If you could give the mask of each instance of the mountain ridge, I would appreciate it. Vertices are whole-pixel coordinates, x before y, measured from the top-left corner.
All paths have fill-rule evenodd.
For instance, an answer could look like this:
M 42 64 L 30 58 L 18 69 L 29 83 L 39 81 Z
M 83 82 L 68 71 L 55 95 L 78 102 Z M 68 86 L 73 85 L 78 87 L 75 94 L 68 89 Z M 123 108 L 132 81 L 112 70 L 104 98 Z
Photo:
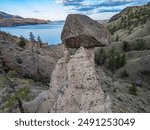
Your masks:
M 0 11 L 0 18 L 24 18 L 18 15 L 13 15 L 6 13 L 2 11 Z
M 7 27 L 18 26 L 29 25 L 42 24 L 46 24 L 52 21 L 49 20 L 45 20 L 32 18 L 24 18 L 20 16 L 16 15 L 13 15 L 0 11 L 0 27 Z

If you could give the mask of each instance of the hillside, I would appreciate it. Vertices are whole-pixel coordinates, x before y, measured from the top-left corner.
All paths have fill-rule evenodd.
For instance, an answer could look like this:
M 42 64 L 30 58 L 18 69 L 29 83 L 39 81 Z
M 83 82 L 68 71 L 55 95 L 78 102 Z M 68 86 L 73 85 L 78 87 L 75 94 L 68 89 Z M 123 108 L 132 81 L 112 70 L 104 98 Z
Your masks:
M 107 81 L 102 83 L 103 89 L 112 96 L 113 99 L 116 100 L 117 94 L 119 99 L 115 104 L 115 109 L 120 109 L 122 111 L 127 111 L 129 112 L 134 111 L 139 112 L 141 111 L 146 112 L 149 108 L 149 103 L 150 85 L 150 41 L 150 8 L 149 4 L 141 6 L 129 7 L 126 8 L 118 14 L 112 17 L 107 25 L 108 28 L 112 34 L 112 41 L 110 45 L 106 47 L 97 48 L 95 49 L 97 57 L 99 58 L 98 62 L 96 58 L 97 65 L 99 64 L 97 71 L 101 71 L 99 74 L 99 78 L 107 79 Z M 106 73 L 113 77 L 113 81 L 109 80 L 109 76 L 103 76 L 102 73 Z M 134 93 L 130 94 L 130 89 L 131 85 L 133 87 Z M 121 64 L 124 55 L 125 55 L 124 64 L 125 65 Z M 111 81 L 112 83 L 109 88 L 106 84 L 110 83 Z M 119 82 L 123 83 L 120 87 Z M 99 61 L 103 59 L 103 62 Z M 115 89 L 114 87 L 119 87 Z M 141 108 L 137 106 L 141 106 Z
M 110 19 L 109 22 L 110 22 L 109 26 L 108 26 L 111 33 L 114 34 L 112 33 L 118 30 L 127 28 L 131 31 L 133 28 L 138 26 L 141 25 L 148 23 L 150 20 L 150 5 L 148 4 L 146 5 L 140 6 L 128 7 L 123 10 L 118 14 L 117 14 Z
M 125 9 L 118 15 L 113 17 L 107 25 L 106 25 L 112 34 L 111 42 L 108 46 L 95 48 L 95 67 L 94 64 L 94 48 L 79 48 L 81 42 L 89 46 L 91 40 L 95 39 L 99 36 L 93 34 L 93 32 L 100 31 L 97 27 L 98 23 L 90 19 L 90 24 L 86 22 L 87 18 L 86 16 L 82 16 L 75 18 L 71 16 L 66 25 L 63 36 L 63 40 L 72 45 L 70 48 L 64 48 L 64 45 L 50 46 L 43 44 L 40 46 L 38 42 L 34 42 L 33 47 L 31 41 L 13 36 L 4 32 L 0 32 L 0 112 L 21 112 L 17 103 L 16 97 L 22 100 L 26 112 L 55 112 L 74 111 L 78 112 L 87 109 L 86 112 L 93 112 L 100 111 L 100 109 L 106 103 L 111 104 L 111 112 L 133 112 L 133 113 L 137 112 L 141 113 L 146 112 L 150 112 L 150 41 L 150 22 L 148 15 L 149 5 L 142 5 L 144 6 L 129 7 Z M 95 103 L 95 101 L 99 102 L 98 98 L 102 99 L 102 104 L 98 108 L 99 103 Z M 138 19 L 136 16 L 145 17 L 145 23 L 142 18 Z M 70 28 L 73 28 L 71 35 L 68 32 Z M 128 20 L 135 21 L 128 24 Z M 76 31 L 81 34 L 78 37 Z M 108 32 L 103 28 L 104 33 Z M 123 17 L 125 22 L 121 21 Z M 115 29 L 111 30 L 114 25 Z M 85 22 L 77 22 L 82 20 Z M 126 22 L 127 26 L 123 26 Z M 107 94 L 110 98 L 106 98 Z M 75 49 L 71 49 L 72 46 Z M 83 37 L 85 35 L 88 37 Z
M 40 24 L 46 24 L 50 22 L 49 20 L 43 20 L 31 18 L 24 18 L 20 16 L 13 15 L 2 12 L 0 12 L 0 27 L 4 27 L 17 26 L 29 25 Z
M 4 12 L 1 12 L 0 10 L 0 18 L 23 18 L 23 17 L 15 15 L 8 14 Z

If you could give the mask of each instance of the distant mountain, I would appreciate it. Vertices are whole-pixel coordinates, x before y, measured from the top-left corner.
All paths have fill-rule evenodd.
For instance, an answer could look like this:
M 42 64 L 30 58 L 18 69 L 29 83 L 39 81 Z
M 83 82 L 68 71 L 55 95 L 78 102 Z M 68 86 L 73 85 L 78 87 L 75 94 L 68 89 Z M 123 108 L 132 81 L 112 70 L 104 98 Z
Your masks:
M 0 10 L 0 18 L 23 18 L 23 17 L 16 15 L 6 14 L 8 13 L 2 12 Z
M 101 23 L 99 24 L 104 24 L 110 21 L 108 20 L 97 20 L 97 22 Z
M 20 16 L 16 15 L 6 14 L 8 13 L 2 12 L 0 10 L 0 26 L 3 27 L 19 26 L 28 25 L 42 24 L 46 24 L 50 22 L 50 20 L 44 20 L 32 18 L 24 18 Z

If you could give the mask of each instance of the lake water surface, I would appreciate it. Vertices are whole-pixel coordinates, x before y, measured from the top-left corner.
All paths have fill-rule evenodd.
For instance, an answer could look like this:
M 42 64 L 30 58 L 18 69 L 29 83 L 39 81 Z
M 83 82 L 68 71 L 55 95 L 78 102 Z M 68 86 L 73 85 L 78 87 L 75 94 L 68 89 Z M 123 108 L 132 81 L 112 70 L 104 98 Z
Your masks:
M 50 46 L 52 44 L 57 44 L 61 43 L 61 38 L 60 40 L 62 30 L 64 25 L 64 22 L 52 22 L 48 24 L 32 25 L 25 26 L 9 27 L 1 27 L 0 30 L 3 31 L 7 32 L 13 35 L 18 36 L 20 37 L 21 35 L 26 38 L 29 39 L 29 33 L 32 32 L 36 38 L 39 35 L 41 38 L 43 42 L 48 42 Z

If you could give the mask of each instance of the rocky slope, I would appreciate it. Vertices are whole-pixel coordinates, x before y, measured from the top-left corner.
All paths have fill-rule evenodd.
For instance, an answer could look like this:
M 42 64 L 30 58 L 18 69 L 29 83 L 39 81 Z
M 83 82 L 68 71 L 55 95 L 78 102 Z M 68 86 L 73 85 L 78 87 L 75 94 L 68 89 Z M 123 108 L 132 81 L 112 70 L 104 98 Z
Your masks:
M 15 101 L 12 100 L 18 90 L 20 95 L 20 89 L 26 90 L 27 87 L 29 98 L 27 95 L 23 96 L 26 99 L 34 99 L 40 93 L 48 89 L 48 87 L 50 87 L 46 84 L 49 83 L 50 77 L 51 74 L 54 68 L 57 61 L 61 56 L 62 58 L 62 53 L 63 45 L 53 46 L 47 46 L 47 45 L 43 43 L 44 44 L 40 47 L 37 43 L 31 43 L 30 41 L 26 40 L 26 44 L 24 47 L 20 47 L 18 43 L 20 42 L 20 38 L 11 35 L 3 32 L 0 32 L 0 111 L 3 112 L 19 112 L 18 108 L 18 106 L 16 110 L 16 105 Z M 16 91 L 15 93 L 14 93 L 11 87 L 13 85 Z M 12 103 L 11 107 L 6 104 L 8 101 L 11 105 Z M 4 96 L 7 95 L 5 101 L 1 100 L 6 97 Z M 33 44 L 33 50 L 31 47 Z
M 149 107 L 150 83 L 149 81 L 150 77 L 150 44 L 149 42 L 150 38 L 150 34 L 149 27 L 150 29 L 149 9 L 150 11 L 149 5 L 142 5 L 144 6 L 129 7 L 125 9 L 118 15 L 113 17 L 107 25 L 112 34 L 112 41 L 110 45 L 106 47 L 100 48 L 96 48 L 96 54 L 102 53 L 101 59 L 105 57 L 105 63 L 99 66 L 102 69 L 97 69 L 97 72 L 102 71 L 100 72 L 107 75 L 105 76 L 99 73 L 100 77 L 100 83 L 102 80 L 102 87 L 105 91 L 107 93 L 111 92 L 110 96 L 113 101 L 112 106 L 113 111 L 124 112 L 149 112 Z M 115 64 L 119 64 L 118 58 L 124 55 L 126 56 L 126 64 L 121 67 L 114 70 L 109 70 L 109 65 L 116 66 Z M 114 55 L 114 62 L 109 62 Z M 134 93 L 131 93 L 131 87 L 133 88 Z M 103 54 L 101 50 L 101 49 L 103 49 Z M 109 75 L 111 76 L 109 81 Z M 118 87 L 115 90 L 114 87 Z
M 150 8 L 149 4 L 145 5 L 139 6 L 128 7 L 123 10 L 118 14 L 114 15 L 110 20 L 109 29 L 112 33 L 120 29 L 130 28 L 131 29 L 138 26 L 149 22 L 150 20 Z
M 60 58 L 62 56 L 61 45 L 60 46 L 56 46 L 44 47 L 46 46 L 41 47 L 37 47 L 37 46 L 36 42 L 33 48 L 33 52 L 32 53 L 31 44 L 32 46 L 31 42 L 27 41 L 26 46 L 23 48 L 17 45 L 17 43 L 21 40 L 18 38 L 5 33 L 0 33 L 0 39 L 1 37 L 0 43 L 0 47 L 2 54 L 4 58 L 3 59 L 5 63 L 5 66 L 9 68 L 10 69 L 14 70 L 22 75 L 22 76 L 26 77 L 38 76 L 37 72 L 35 68 L 39 67 L 39 72 L 42 78 L 49 81 L 50 77 L 50 75 L 59 57 Z
M 51 77 L 50 88 L 48 93 L 43 93 L 34 100 L 28 103 L 24 103 L 24 109 L 28 112 L 111 112 L 111 100 L 109 95 L 105 95 L 98 82 L 95 71 L 94 60 L 94 46 L 98 46 L 96 44 L 92 46 L 90 44 L 90 37 L 92 40 L 93 34 L 92 36 L 90 25 L 86 21 L 88 18 L 93 26 L 94 26 L 95 21 L 85 16 L 73 14 L 67 17 L 66 22 L 62 34 L 62 39 L 65 43 L 64 51 L 64 55 L 57 63 L 52 73 Z M 99 25 L 99 32 L 101 32 L 97 34 L 103 33 L 105 37 L 103 38 L 107 40 L 102 40 L 100 46 L 109 44 L 104 41 L 109 40 L 109 34 L 107 30 L 103 28 Z M 69 49 L 73 47 L 78 49 L 75 54 L 70 56 Z M 80 33 L 76 33 L 81 31 L 81 27 L 82 23 L 80 20 L 87 24 L 82 28 L 87 30 Z M 82 40 L 78 43 L 71 40 L 75 38 L 77 37 Z M 82 46 L 84 41 L 82 36 L 84 35 L 87 36 L 87 42 Z M 78 26 L 71 24 L 75 21 L 70 20 L 70 18 L 75 19 Z M 73 32 L 69 34 L 73 37 L 68 36 L 68 28 Z M 70 44 L 65 44 L 67 40 Z
M 4 12 L 1 12 L 0 10 L 0 18 L 23 18 L 23 17 L 15 15 L 8 14 Z
M 0 27 L 4 27 L 19 26 L 27 25 L 42 24 L 46 24 L 50 22 L 49 20 L 43 20 L 31 18 L 24 18 L 19 16 L 13 15 L 8 14 L 3 12 L 0 12 Z
M 94 49 L 88 46 L 89 42 L 94 37 L 96 40 L 97 35 L 93 35 L 96 30 L 92 31 L 90 24 L 87 26 L 86 31 L 79 30 L 83 28 L 74 29 L 68 38 L 64 33 L 63 38 L 64 42 L 69 40 L 68 44 L 48 47 L 44 46 L 37 49 L 37 43 L 34 44 L 33 50 L 30 42 L 28 40 L 25 47 L 19 47 L 17 43 L 21 40 L 19 38 L 0 32 L 0 69 L 5 71 L 7 76 L 13 83 L 18 94 L 18 90 L 27 86 L 31 91 L 28 98 L 24 95 L 21 99 L 25 111 L 28 112 L 126 112 L 150 112 L 150 73 L 150 53 L 149 46 L 150 34 L 149 29 L 150 25 L 147 19 L 147 22 L 141 25 L 139 24 L 130 31 L 128 27 L 113 32 L 111 45 L 104 47 L 99 47 L 95 49 L 96 54 L 101 49 L 105 49 L 106 58 L 105 63 L 101 65 L 94 65 Z M 11 92 L 10 83 L 1 70 L 0 72 L 0 111 L 3 106 L 7 106 L 7 108 L 0 112 L 20 112 L 17 105 L 14 101 L 1 98 L 2 97 L 14 96 L 10 94 Z M 108 68 L 109 59 L 115 52 L 115 56 L 126 54 L 126 64 L 113 71 Z M 83 42 L 81 34 L 88 35 L 88 37 L 84 37 L 86 41 L 86 46 L 81 47 L 82 44 L 77 43 L 73 44 L 71 39 L 81 39 Z M 35 77 L 40 77 L 36 70 L 40 66 L 40 74 L 44 77 L 40 80 L 35 81 Z M 108 37 L 104 39 L 109 41 L 109 35 L 105 34 L 108 31 L 102 31 L 100 27 L 101 33 Z M 77 21 L 87 20 L 89 18 L 80 16 Z M 45 84 L 47 80 L 50 81 L 50 86 Z M 10 103 L 13 108 L 6 104 L 6 100 Z M 115 22 L 120 20 L 117 20 L 110 23 L 110 24 L 114 25 Z M 83 23 L 77 22 L 79 26 Z M 97 28 L 96 24 L 91 26 Z M 102 45 L 98 41 L 97 45 Z M 69 30 L 64 29 L 65 33 Z M 29 74 L 31 77 L 33 79 L 29 79 Z M 44 83 L 40 82 L 38 81 L 44 81 Z M 143 45 L 143 39 L 144 41 L 144 48 Z M 34 57 L 32 56 L 34 51 Z M 120 26 L 119 22 L 117 25 Z

